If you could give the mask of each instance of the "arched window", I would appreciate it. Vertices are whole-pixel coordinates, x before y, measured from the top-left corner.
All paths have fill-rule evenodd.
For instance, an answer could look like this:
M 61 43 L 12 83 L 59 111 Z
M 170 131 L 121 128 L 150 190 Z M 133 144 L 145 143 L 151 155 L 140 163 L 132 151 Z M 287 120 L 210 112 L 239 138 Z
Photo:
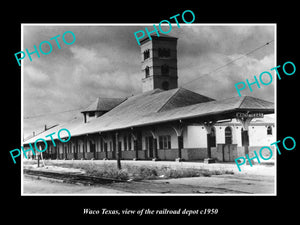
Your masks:
M 159 48 L 158 51 L 158 56 L 161 57 L 170 57 L 170 49 L 163 48 Z
M 169 66 L 166 64 L 165 64 L 161 66 L 161 74 L 164 75 L 169 75 Z
M 226 127 L 225 130 L 225 144 L 232 144 L 232 131 L 230 127 Z
M 272 135 L 272 128 L 273 127 L 269 126 L 267 128 L 267 135 Z
M 165 81 L 162 83 L 162 89 L 165 90 L 169 90 L 169 82 Z
M 146 66 L 145 69 L 145 74 L 146 78 L 149 77 L 150 73 L 150 70 L 148 66 Z
M 146 50 L 143 52 L 144 56 L 144 60 L 150 57 L 150 52 L 148 48 L 147 50 Z

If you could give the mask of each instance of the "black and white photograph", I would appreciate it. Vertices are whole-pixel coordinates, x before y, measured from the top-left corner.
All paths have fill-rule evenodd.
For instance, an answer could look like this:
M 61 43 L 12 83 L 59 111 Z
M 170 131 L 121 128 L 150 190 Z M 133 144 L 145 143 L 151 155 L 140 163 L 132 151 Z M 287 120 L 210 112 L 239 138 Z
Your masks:
M 166 4 L 152 2 L 126 3 L 114 2 L 112 7 L 106 2 L 71 2 L 46 4 L 42 1 L 37 5 L 32 2 L 7 4 L 2 15 L 3 27 L 2 111 L 3 125 L 2 140 L 4 157 L 1 164 L 3 195 L 2 219 L 13 223 L 22 218 L 22 223 L 88 224 L 145 222 L 164 223 L 210 223 L 271 223 L 283 218 L 292 221 L 297 215 L 297 183 L 298 161 L 297 142 L 297 68 L 298 64 L 297 19 L 296 5 L 289 2 L 237 2 L 199 2 L 193 7 L 178 1 Z
M 181 24 L 179 28 L 176 23 L 171 25 L 135 24 L 22 24 L 23 47 L 27 53 L 22 61 L 22 91 L 23 119 L 22 195 L 276 195 L 276 147 L 270 144 L 276 142 L 276 80 L 269 76 L 276 65 L 276 24 Z

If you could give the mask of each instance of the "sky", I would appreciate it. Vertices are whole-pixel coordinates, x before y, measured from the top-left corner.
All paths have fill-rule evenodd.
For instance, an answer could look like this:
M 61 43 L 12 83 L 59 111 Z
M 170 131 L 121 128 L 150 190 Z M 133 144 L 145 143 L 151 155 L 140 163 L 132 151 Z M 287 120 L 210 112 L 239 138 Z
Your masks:
M 33 131 L 37 133 L 43 130 L 45 125 L 48 127 L 66 122 L 74 118 L 82 117 L 80 111 L 88 106 L 98 97 L 125 97 L 137 94 L 142 92 L 141 81 L 143 74 L 141 70 L 141 57 L 140 48 L 134 36 L 134 32 L 147 28 L 151 31 L 154 26 L 150 24 L 118 25 L 109 24 L 87 25 L 69 25 L 23 24 L 22 33 L 23 43 L 21 51 L 34 52 L 34 45 L 38 47 L 41 42 L 48 41 L 52 44 L 52 52 L 47 55 L 40 54 L 40 58 L 35 54 L 31 55 L 32 61 L 27 56 L 22 61 L 23 95 L 23 134 L 25 138 L 31 135 Z M 179 86 L 218 100 L 239 96 L 234 85 L 247 79 L 254 82 L 254 75 L 258 76 L 264 71 L 269 71 L 273 76 L 273 82 L 268 86 L 261 85 L 260 89 L 253 85 L 253 93 L 248 88 L 242 91 L 241 94 L 255 97 L 274 102 L 274 82 L 276 75 L 269 70 L 275 66 L 275 26 L 271 24 L 265 25 L 234 24 L 228 25 L 182 24 L 179 29 L 175 23 L 168 35 L 178 37 L 177 50 L 178 84 Z M 74 44 L 68 45 L 63 42 L 62 35 L 67 31 L 72 31 L 76 38 Z M 73 39 L 71 34 L 65 34 L 65 41 L 71 43 Z M 271 43 L 250 54 L 245 54 L 267 43 Z M 50 47 L 46 44 L 42 44 L 42 50 L 47 53 Z M 61 48 L 60 50 L 54 40 L 49 39 L 58 35 L 57 39 Z M 268 82 L 270 78 L 264 77 L 264 82 Z M 163 30 L 169 30 L 165 26 Z

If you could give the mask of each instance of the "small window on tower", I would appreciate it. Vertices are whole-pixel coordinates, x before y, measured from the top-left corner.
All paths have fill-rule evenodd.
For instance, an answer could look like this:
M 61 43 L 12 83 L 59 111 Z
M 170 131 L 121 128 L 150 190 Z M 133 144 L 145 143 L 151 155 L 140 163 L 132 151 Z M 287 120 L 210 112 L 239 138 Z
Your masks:
M 145 74 L 146 78 L 150 76 L 150 71 L 148 66 L 146 66 L 145 69 Z
M 159 48 L 158 51 L 158 56 L 161 57 L 170 57 L 170 49 L 163 48 Z
M 169 90 L 169 83 L 166 81 L 165 80 L 162 84 L 162 89 L 165 90 Z
M 169 66 L 165 64 L 161 66 L 161 74 L 164 75 L 169 75 Z
M 144 53 L 144 60 L 150 57 L 150 53 L 149 49 L 147 50 L 145 50 Z

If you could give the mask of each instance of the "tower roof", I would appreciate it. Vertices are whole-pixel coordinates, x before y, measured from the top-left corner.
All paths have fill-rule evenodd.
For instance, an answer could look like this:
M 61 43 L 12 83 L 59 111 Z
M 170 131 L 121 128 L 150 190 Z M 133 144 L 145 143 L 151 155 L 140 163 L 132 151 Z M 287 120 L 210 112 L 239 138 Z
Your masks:
M 168 35 L 158 32 L 159 33 L 159 37 L 156 32 L 153 33 L 150 34 L 150 35 L 153 41 L 154 40 L 158 40 L 159 38 L 171 40 L 173 39 L 176 40 L 179 38 Z M 148 40 L 150 40 L 148 35 L 147 35 L 143 38 L 142 38 L 140 42 L 141 44 L 147 41 Z

